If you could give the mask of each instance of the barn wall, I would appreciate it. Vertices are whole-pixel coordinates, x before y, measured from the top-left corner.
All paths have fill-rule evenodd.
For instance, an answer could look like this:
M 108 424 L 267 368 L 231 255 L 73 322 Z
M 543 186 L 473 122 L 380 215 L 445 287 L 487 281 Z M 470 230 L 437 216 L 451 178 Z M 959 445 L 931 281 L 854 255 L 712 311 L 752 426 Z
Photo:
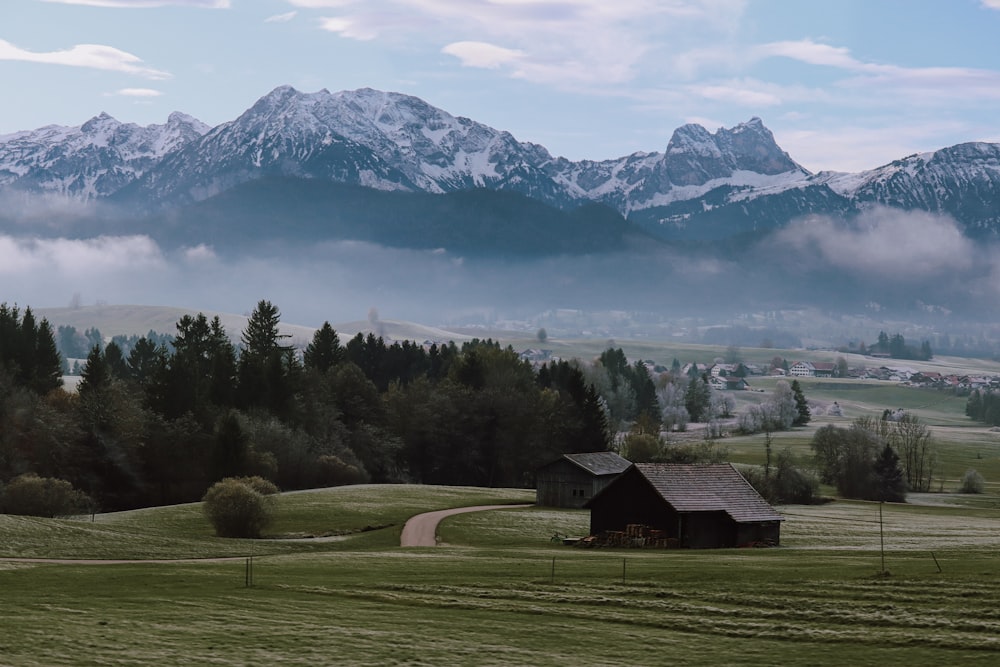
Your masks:
M 539 469 L 536 474 L 537 504 L 550 507 L 581 508 L 597 491 L 599 482 L 602 489 L 608 482 L 589 473 L 563 458 Z
M 757 543 L 771 544 L 775 546 L 780 545 L 780 522 L 774 521 L 772 522 L 767 522 L 740 524 L 737 537 L 737 546 L 751 545 Z
M 652 488 L 641 474 L 634 469 L 630 469 L 617 478 L 616 483 L 608 488 L 591 503 L 591 523 L 590 534 L 598 535 L 606 531 L 625 531 L 628 524 L 642 524 L 658 530 L 665 531 L 669 537 L 677 537 L 679 533 L 678 517 L 675 511 Z
M 681 521 L 682 527 L 681 546 L 691 548 L 724 548 L 737 546 L 738 532 L 738 525 L 726 512 L 718 511 L 711 512 L 695 512 L 684 514 Z

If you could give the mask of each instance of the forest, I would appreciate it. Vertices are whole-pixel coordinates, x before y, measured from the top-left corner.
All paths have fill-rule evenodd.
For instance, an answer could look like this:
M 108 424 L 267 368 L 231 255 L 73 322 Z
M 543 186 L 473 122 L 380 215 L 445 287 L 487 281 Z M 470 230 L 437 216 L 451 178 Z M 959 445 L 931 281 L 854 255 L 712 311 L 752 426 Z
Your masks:
M 285 490 L 365 482 L 396 482 L 507 487 L 532 487 L 536 468 L 565 452 L 606 451 L 611 443 L 609 419 L 659 423 L 660 413 L 652 380 L 640 364 L 629 366 L 621 350 L 607 350 L 598 370 L 560 359 L 536 368 L 491 339 L 424 346 L 408 341 L 388 343 L 373 334 L 360 334 L 344 343 L 327 321 L 303 350 L 293 348 L 279 332 L 280 309 L 268 301 L 260 301 L 236 343 L 217 318 L 189 314 L 180 319 L 170 340 L 140 337 L 123 349 L 119 343 L 94 340 L 83 365 L 77 393 L 61 389 L 64 364 L 48 321 L 37 321 L 31 310 L 0 304 L 0 485 L 26 474 L 66 481 L 105 511 L 199 500 L 214 482 L 230 476 L 259 475 Z

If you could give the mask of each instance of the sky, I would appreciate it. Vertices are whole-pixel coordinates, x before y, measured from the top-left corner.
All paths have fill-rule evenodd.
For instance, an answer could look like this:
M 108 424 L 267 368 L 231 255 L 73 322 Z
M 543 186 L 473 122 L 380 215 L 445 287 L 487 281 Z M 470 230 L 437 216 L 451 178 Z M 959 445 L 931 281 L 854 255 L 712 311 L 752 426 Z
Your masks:
M 466 116 L 575 160 L 616 158 L 639 151 L 663 151 L 675 127 L 696 122 L 713 131 L 759 116 L 790 156 L 809 170 L 861 171 L 913 154 L 969 141 L 1000 141 L 1000 125 L 995 112 L 1000 104 L 1000 0 L 433 0 L 4 0 L 0 5 L 0 135 L 52 124 L 76 126 L 103 111 L 126 123 L 161 124 L 173 110 L 185 112 L 213 126 L 233 119 L 276 86 L 291 85 L 304 92 L 368 87 L 414 95 L 457 116 Z

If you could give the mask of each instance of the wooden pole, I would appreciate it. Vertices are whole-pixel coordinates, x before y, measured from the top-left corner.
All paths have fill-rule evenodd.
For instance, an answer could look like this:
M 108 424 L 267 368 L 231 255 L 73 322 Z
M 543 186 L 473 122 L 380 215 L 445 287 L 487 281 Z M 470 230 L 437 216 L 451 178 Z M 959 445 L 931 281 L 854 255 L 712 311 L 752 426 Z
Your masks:
M 943 571 L 934 553 L 932 551 L 931 554 L 936 566 L 939 573 L 942 573 Z
M 553 556 L 551 566 L 550 583 L 554 583 L 554 579 L 555 567 L 556 558 L 554 557 Z
M 622 583 L 625 584 L 626 580 L 626 563 L 627 559 L 623 557 L 622 570 Z

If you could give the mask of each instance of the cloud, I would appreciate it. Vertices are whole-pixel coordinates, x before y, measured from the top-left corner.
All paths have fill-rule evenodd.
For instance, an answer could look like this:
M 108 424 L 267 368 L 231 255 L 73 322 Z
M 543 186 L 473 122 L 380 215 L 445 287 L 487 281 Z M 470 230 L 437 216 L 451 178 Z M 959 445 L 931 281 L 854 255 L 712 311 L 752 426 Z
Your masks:
M 213 247 L 202 243 L 192 247 L 187 247 L 182 249 L 182 254 L 185 260 L 189 262 L 204 262 L 218 259 Z
M 288 22 L 292 20 L 297 16 L 298 12 L 296 11 L 293 11 L 285 13 L 272 16 L 265 19 L 265 23 L 279 23 Z
M 522 59 L 526 55 L 523 51 L 505 48 L 482 42 L 456 42 L 443 47 L 442 52 L 459 58 L 464 66 L 492 69 L 496 69 L 503 65 L 514 63 Z
M 1000 0 L 981 0 L 982 6 L 987 9 L 1000 10 Z
M 877 90 L 880 94 L 876 96 L 865 95 L 863 99 L 868 103 L 881 101 L 894 105 L 899 103 L 898 95 L 904 94 L 930 105 L 953 105 L 957 96 L 969 100 L 1000 100 L 1000 72 L 966 67 L 909 67 L 860 61 L 852 56 L 848 49 L 815 42 L 811 40 L 773 42 L 755 47 L 749 55 L 751 60 L 781 57 L 811 65 L 836 68 L 849 74 L 837 84 L 843 88 L 858 88 L 866 91 Z M 891 87 L 893 95 L 884 94 Z
M 814 42 L 810 40 L 801 40 L 797 41 L 782 41 L 761 45 L 755 49 L 757 57 L 784 57 L 809 64 L 854 69 L 862 68 L 863 64 L 851 57 L 848 49 Z
M 22 49 L 0 38 L 0 60 L 8 60 L 87 68 L 127 73 L 150 79 L 159 80 L 171 78 L 171 74 L 144 66 L 141 59 L 134 55 L 109 46 L 89 44 L 76 45 L 67 50 L 48 52 L 33 52 Z
M 0 275 L 17 276 L 29 271 L 44 271 L 64 279 L 138 270 L 155 270 L 164 267 L 164 259 L 157 244 L 147 236 L 104 236 L 88 239 L 75 239 L 57 238 L 53 239 L 21 238 L 2 235 L 0 239 Z
M 742 82 L 736 82 L 717 85 L 692 85 L 687 88 L 692 94 L 714 101 L 748 107 L 767 107 L 780 105 L 784 102 L 781 96 L 772 92 L 761 90 L 759 86 Z
M 163 96 L 162 91 L 146 88 L 123 88 L 115 92 L 114 95 L 128 97 L 147 98 Z
M 45 2 L 61 4 L 80 5 L 107 8 L 148 8 L 170 6 L 217 9 L 225 9 L 230 8 L 231 4 L 230 0 L 42 0 Z
M 307 9 L 317 9 L 340 8 L 355 4 L 357 4 L 357 0 L 288 0 L 290 5 Z
M 341 34 L 341 36 L 361 41 L 369 41 L 375 39 L 379 34 L 378 30 L 372 27 L 368 26 L 365 22 L 349 18 L 325 18 L 320 21 L 321 28 L 330 32 Z
M 318 22 L 321 28 L 345 37 L 360 40 L 382 39 L 388 43 L 437 42 L 436 48 L 457 57 L 463 66 L 501 69 L 509 76 L 533 82 L 569 87 L 588 86 L 602 88 L 631 81 L 640 74 L 642 67 L 666 42 L 687 37 L 693 23 L 709 32 L 730 30 L 743 11 L 745 0 L 618 0 L 612 3 L 601 0 L 369 0 L 360 3 L 347 0 L 289 0 L 290 4 L 301 9 L 332 10 Z
M 946 216 L 884 208 L 877 208 L 866 212 L 853 221 L 846 223 L 819 216 L 808 217 L 778 232 L 775 236 L 778 252 L 787 252 L 804 266 L 828 267 L 845 272 L 860 280 L 879 280 L 896 284 L 923 283 L 964 273 L 976 262 L 977 250 L 972 241 L 964 236 L 954 220 Z

